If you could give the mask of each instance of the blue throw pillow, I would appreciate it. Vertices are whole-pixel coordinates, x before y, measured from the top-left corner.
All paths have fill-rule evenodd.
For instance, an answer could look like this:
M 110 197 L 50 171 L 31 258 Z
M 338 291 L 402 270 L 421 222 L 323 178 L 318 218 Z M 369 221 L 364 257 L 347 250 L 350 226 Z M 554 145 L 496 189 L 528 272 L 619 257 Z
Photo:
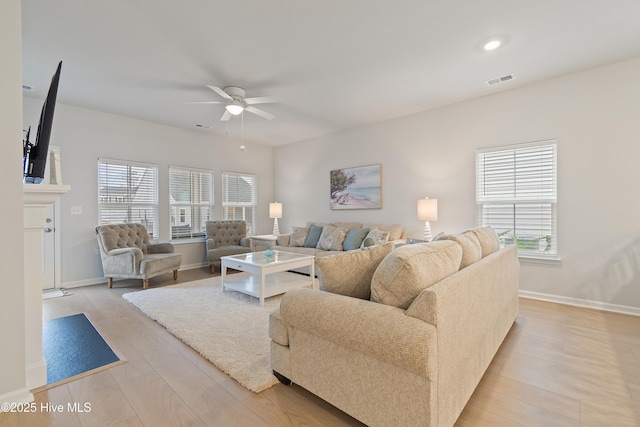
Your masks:
M 348 250 L 360 249 L 362 242 L 369 232 L 369 228 L 351 228 L 348 232 L 345 239 L 343 243 L 343 250 L 347 251 Z
M 323 228 L 322 226 L 315 225 L 311 225 L 309 231 L 309 233 L 304 246 L 308 248 L 316 248 L 318 242 L 321 236 Z

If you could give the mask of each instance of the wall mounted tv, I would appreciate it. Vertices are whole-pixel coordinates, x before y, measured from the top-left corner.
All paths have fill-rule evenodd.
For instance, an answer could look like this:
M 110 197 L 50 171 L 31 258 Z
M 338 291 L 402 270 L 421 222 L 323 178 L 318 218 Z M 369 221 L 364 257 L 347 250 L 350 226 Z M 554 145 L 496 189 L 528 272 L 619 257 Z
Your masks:
M 23 182 L 38 184 L 43 181 L 48 152 L 58 88 L 62 64 L 62 60 L 58 65 L 57 69 L 52 78 L 49 90 L 42 109 L 37 130 L 35 143 L 29 142 L 30 127 L 23 142 Z

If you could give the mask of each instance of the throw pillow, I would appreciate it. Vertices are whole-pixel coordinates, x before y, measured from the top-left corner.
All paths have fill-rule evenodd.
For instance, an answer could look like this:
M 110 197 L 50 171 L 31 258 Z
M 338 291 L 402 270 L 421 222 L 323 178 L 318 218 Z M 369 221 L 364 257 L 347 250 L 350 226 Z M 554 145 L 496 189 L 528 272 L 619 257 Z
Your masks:
M 346 229 L 335 227 L 337 226 L 326 226 L 322 228 L 322 232 L 317 244 L 316 248 L 324 250 L 333 251 L 343 251 L 343 243 L 345 239 L 346 235 Z
M 467 232 L 456 236 L 452 235 L 447 235 L 442 238 L 444 240 L 449 240 L 454 241 L 462 247 L 462 256 L 460 270 L 474 263 L 482 258 L 482 249 L 477 239 L 474 234 L 470 232 Z
M 343 250 L 347 251 L 352 250 L 360 248 L 364 239 L 367 235 L 370 230 L 367 228 L 351 228 L 348 232 L 345 239 L 343 243 Z
M 378 266 L 372 278 L 371 287 L 371 301 L 406 309 L 423 290 L 458 271 L 461 263 L 462 253 L 462 247 L 453 241 L 444 240 L 435 242 L 406 245 L 393 250 Z
M 500 241 L 498 236 L 494 229 L 490 226 L 486 226 L 488 227 L 476 228 L 471 230 L 467 230 L 467 232 L 472 232 L 477 238 L 481 246 L 482 250 L 482 256 L 483 258 L 500 249 Z
M 377 229 L 371 229 L 363 240 L 361 247 L 363 248 L 371 246 L 383 244 L 389 241 L 389 231 L 384 231 Z
M 321 256 L 316 259 L 317 272 L 321 290 L 333 293 L 364 299 L 369 299 L 371 294 L 371 280 L 376 269 L 380 263 L 393 249 L 393 242 L 361 250 L 357 250 L 329 256 Z
M 309 227 L 299 227 L 293 226 L 289 244 L 290 247 L 304 247 L 307 238 L 309 234 Z
M 322 233 L 323 228 L 322 226 L 314 225 L 310 225 L 308 235 L 304 245 L 304 247 L 311 248 L 316 248 L 319 239 Z
M 389 236 L 388 240 L 390 241 L 397 240 L 401 239 L 403 231 L 403 226 L 400 224 L 384 225 L 386 224 L 368 224 L 364 223 L 361 227 L 372 229 L 377 229 L 389 232 Z

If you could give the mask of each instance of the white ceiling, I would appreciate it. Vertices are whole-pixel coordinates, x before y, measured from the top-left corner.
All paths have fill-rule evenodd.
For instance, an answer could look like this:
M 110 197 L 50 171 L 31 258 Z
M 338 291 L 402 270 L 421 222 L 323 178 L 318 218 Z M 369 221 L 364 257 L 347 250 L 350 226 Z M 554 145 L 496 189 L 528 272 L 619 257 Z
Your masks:
M 221 100 L 207 85 L 245 87 L 248 97 L 276 96 L 280 102 L 258 106 L 276 116 L 271 122 L 251 114 L 244 113 L 244 142 L 277 146 L 418 112 L 605 64 L 640 56 L 640 0 L 233 0 L 121 0 L 99 1 L 73 0 L 22 0 L 23 30 L 23 79 L 36 90 L 25 94 L 43 99 L 58 61 L 64 61 L 58 102 L 119 114 L 201 132 L 241 139 L 241 118 L 232 118 L 229 123 L 219 121 L 225 105 L 192 105 L 182 101 Z M 493 36 L 503 36 L 508 43 L 492 53 L 481 52 L 481 42 Z M 513 72 L 516 80 L 489 88 L 484 81 Z M 197 123 L 211 125 L 210 129 L 195 129 Z

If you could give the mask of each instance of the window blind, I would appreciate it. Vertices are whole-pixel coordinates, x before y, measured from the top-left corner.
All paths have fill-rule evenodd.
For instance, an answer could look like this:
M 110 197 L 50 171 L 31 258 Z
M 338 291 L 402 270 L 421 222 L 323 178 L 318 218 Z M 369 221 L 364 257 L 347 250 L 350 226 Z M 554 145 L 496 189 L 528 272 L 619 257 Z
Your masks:
M 134 222 L 143 224 L 147 229 L 151 239 L 157 239 L 158 235 L 158 170 L 157 165 L 116 160 L 98 159 L 98 196 L 99 224 L 120 223 Z
M 194 238 L 205 235 L 205 223 L 213 218 L 214 206 L 214 175 L 213 171 L 170 166 L 169 172 L 171 235 L 172 239 Z
M 252 234 L 255 229 L 255 214 L 257 203 L 257 197 L 256 178 L 254 175 L 229 172 L 222 172 L 222 192 L 223 218 L 226 220 L 243 220 L 247 222 L 248 234 Z
M 556 216 L 557 194 L 557 140 L 550 140 L 526 144 L 478 150 L 476 154 L 476 190 L 477 224 L 481 226 L 492 226 L 500 237 L 502 245 L 517 244 L 520 254 L 526 256 L 557 257 L 557 235 Z

